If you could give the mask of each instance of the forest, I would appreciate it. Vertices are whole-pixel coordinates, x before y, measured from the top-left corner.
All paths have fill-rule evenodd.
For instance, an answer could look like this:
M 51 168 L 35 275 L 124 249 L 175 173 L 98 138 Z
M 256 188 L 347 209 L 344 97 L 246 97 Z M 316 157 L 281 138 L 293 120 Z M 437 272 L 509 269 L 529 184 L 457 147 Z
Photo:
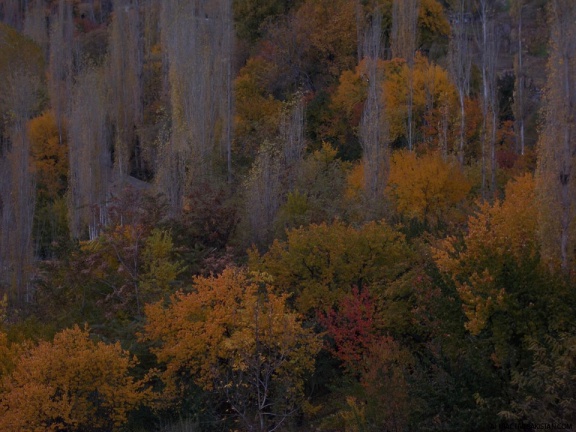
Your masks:
M 576 1 L 570 0 L 0 0 L 0 430 L 8 432 L 217 432 L 339 432 L 570 430 L 576 426 L 576 176 L 576 67 Z

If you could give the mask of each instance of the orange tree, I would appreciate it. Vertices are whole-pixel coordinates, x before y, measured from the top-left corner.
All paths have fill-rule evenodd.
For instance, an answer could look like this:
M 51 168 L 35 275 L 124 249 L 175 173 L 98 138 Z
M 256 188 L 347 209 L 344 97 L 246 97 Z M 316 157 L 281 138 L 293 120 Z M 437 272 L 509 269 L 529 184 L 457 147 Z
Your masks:
M 436 226 L 441 222 L 451 222 L 458 213 L 458 205 L 462 203 L 470 190 L 471 186 L 455 160 L 444 160 L 438 152 L 430 152 L 418 157 L 414 152 L 398 151 L 392 154 L 388 184 L 388 192 L 398 212 L 408 219 L 414 219 L 421 223 L 425 223 L 431 226 Z
M 136 362 L 118 343 L 113 345 L 92 341 L 87 331 L 76 327 L 59 332 L 52 342 L 42 342 L 36 346 L 24 350 L 16 362 L 12 372 L 2 377 L 0 392 L 0 430 L 17 432 L 29 430 L 58 431 L 108 431 L 119 430 L 126 421 L 128 414 L 146 400 L 147 392 L 143 390 L 142 383 L 134 380 L 129 374 Z
M 153 342 L 153 350 L 164 369 L 159 375 L 166 386 L 161 398 L 174 401 L 183 396 L 194 385 L 220 395 L 235 415 L 236 419 L 248 430 L 267 431 L 278 427 L 297 411 L 303 397 L 304 377 L 314 369 L 314 359 L 322 344 L 311 330 L 303 328 L 298 314 L 289 311 L 286 306 L 286 295 L 276 295 L 267 275 L 228 267 L 219 277 L 197 277 L 190 293 L 180 292 L 172 296 L 168 305 L 162 302 L 146 306 L 146 323 L 140 340 Z

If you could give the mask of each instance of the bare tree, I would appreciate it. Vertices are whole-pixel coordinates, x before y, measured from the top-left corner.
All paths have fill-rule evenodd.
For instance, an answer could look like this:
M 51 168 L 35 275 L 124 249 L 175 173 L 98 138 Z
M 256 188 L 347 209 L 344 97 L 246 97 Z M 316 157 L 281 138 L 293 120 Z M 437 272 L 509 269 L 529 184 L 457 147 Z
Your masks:
M 576 18 L 576 3 L 570 0 L 554 0 L 549 3 L 549 9 L 551 28 L 545 115 L 545 126 L 539 140 L 538 153 L 537 186 L 539 201 L 541 238 L 544 256 L 559 261 L 564 269 L 568 269 L 570 261 L 574 259 L 575 234 L 573 221 L 576 215 L 574 199 L 576 184 L 573 177 L 575 164 L 576 146 L 574 138 L 576 133 L 576 90 L 574 80 L 576 76 L 576 29 L 574 25 Z
M 524 91 L 525 87 L 525 76 L 523 57 L 524 57 L 523 50 L 523 11 L 525 4 L 525 0 L 515 0 L 511 11 L 516 22 L 517 52 L 514 60 L 515 78 L 514 105 L 513 105 L 515 121 L 516 136 L 518 151 L 523 156 L 525 152 L 525 97 Z
M 62 135 L 64 130 L 63 123 L 67 115 L 69 108 L 69 102 L 72 96 L 72 85 L 74 73 L 74 27 L 71 3 L 60 0 L 57 14 L 53 17 L 50 31 L 49 48 L 48 87 L 51 104 L 55 114 L 60 134 L 60 142 L 63 142 Z
M 497 78 L 496 70 L 499 51 L 499 29 L 496 25 L 495 14 L 495 0 L 477 0 L 477 6 L 480 19 L 480 29 L 476 32 L 478 48 L 480 53 L 482 80 L 482 131 L 481 146 L 482 194 L 484 198 L 488 197 L 487 189 L 488 175 L 488 168 L 490 173 L 490 196 L 494 198 L 496 191 L 496 135 L 498 123 Z
M 457 89 L 460 112 L 460 122 L 458 152 L 458 159 L 462 165 L 464 162 L 466 123 L 465 103 L 470 91 L 471 61 L 471 56 L 469 39 L 468 24 L 471 15 L 469 0 L 456 0 L 455 9 L 452 19 L 452 36 L 450 42 L 450 69 L 453 80 Z
M 11 288 L 9 298 L 13 303 L 22 304 L 31 300 L 32 293 L 31 284 L 31 275 L 33 267 L 33 245 L 32 234 L 35 204 L 35 182 L 30 161 L 30 144 L 27 134 L 27 123 L 37 103 L 40 81 L 38 77 L 28 74 L 24 69 L 13 70 L 3 88 L 2 105 L 8 109 L 10 121 L 8 146 L 0 150 L 0 172 L 2 172 L 0 184 L 0 282 L 5 281 Z
M 114 15 L 110 34 L 108 64 L 107 70 L 110 94 L 110 109 L 113 125 L 115 129 L 114 166 L 115 174 L 121 178 L 130 174 L 131 170 L 140 168 L 142 163 L 136 143 L 137 139 L 136 132 L 142 121 L 143 110 L 142 91 L 143 63 L 143 41 L 140 20 L 140 5 L 138 0 L 116 0 L 114 4 Z M 134 161 L 134 166 L 130 166 L 132 157 Z
M 84 237 L 87 233 L 90 239 L 96 238 L 102 226 L 106 224 L 107 213 L 106 208 L 112 166 L 110 148 L 110 132 L 108 126 L 106 96 L 103 77 L 103 70 L 96 69 L 87 69 L 79 74 L 74 88 L 70 119 L 69 134 L 70 176 L 70 213 L 71 231 L 74 236 L 78 238 Z
M 409 74 L 408 78 L 407 133 L 408 148 L 411 151 L 414 145 L 413 110 L 414 84 L 414 63 L 417 46 L 418 34 L 418 22 L 419 0 L 393 0 L 393 7 L 391 46 L 393 57 L 404 58 L 407 62 Z
M 161 16 L 162 39 L 166 52 L 167 83 L 169 87 L 171 118 L 171 143 L 166 146 L 167 152 L 159 169 L 159 187 L 173 197 L 174 193 L 168 189 L 184 191 L 193 183 L 200 183 L 214 179 L 219 164 L 226 160 L 227 169 L 231 171 L 231 132 L 232 102 L 231 97 L 232 25 L 231 0 L 221 0 L 209 3 L 202 1 L 166 0 L 163 4 Z M 184 168 L 179 174 L 178 184 L 170 183 L 175 180 L 166 170 L 178 163 L 173 160 L 184 160 Z M 177 210 L 181 202 L 172 200 L 172 209 Z
M 304 132 L 304 105 L 302 95 L 297 93 L 294 100 L 287 102 L 284 107 L 279 127 L 277 140 L 273 142 L 265 142 L 260 149 L 245 185 L 246 212 L 252 241 L 261 246 L 266 244 L 272 238 L 275 220 L 280 206 L 284 203 L 289 192 L 293 191 L 303 159 L 305 147 Z
M 379 65 L 381 57 L 382 19 L 381 12 L 378 10 L 368 27 L 364 39 L 364 52 L 366 56 L 366 78 L 368 82 L 367 97 L 362 114 L 360 126 L 360 140 L 363 152 L 363 159 L 366 194 L 369 202 L 372 207 L 376 206 L 378 202 L 382 200 L 385 186 L 388 168 L 388 135 L 384 117 L 384 104 L 382 92 L 383 70 Z
M 13 27 L 18 30 L 22 30 L 23 18 L 25 12 L 26 4 L 26 0 L 3 0 L 0 4 L 0 16 L 3 22 Z
M 42 52 L 46 55 L 48 51 L 48 29 L 46 23 L 45 5 L 43 0 L 32 0 L 28 8 L 24 21 L 23 33 L 33 40 L 42 48 Z

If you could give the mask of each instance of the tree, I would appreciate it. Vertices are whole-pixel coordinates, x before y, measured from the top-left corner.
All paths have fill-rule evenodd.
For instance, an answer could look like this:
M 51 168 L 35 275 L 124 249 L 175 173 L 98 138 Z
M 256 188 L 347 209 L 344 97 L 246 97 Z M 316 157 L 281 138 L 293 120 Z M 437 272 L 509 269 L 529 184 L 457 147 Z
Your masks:
M 409 268 L 411 253 L 401 234 L 383 222 L 371 222 L 357 229 L 337 220 L 330 224 L 316 224 L 291 230 L 287 234 L 287 240 L 274 242 L 267 253 L 260 257 L 255 251 L 251 252 L 249 262 L 252 269 L 271 274 L 280 292 L 292 294 L 291 301 L 300 312 L 305 313 L 329 309 L 354 286 L 361 290 L 364 285 L 370 285 L 373 293 L 381 293 L 387 284 L 392 282 Z
M 382 15 L 378 10 L 368 28 L 364 39 L 365 73 L 367 81 L 367 96 L 364 105 L 360 122 L 360 141 L 363 152 L 362 156 L 364 168 L 364 187 L 372 212 L 377 211 L 377 204 L 381 202 L 388 173 L 388 127 L 383 114 L 385 110 L 385 100 L 382 95 L 382 84 L 385 78 L 382 69 L 378 67 L 382 52 L 381 42 L 382 36 Z
M 413 78 L 414 62 L 418 38 L 417 27 L 419 0 L 393 0 L 393 15 L 392 36 L 391 45 L 393 58 L 404 58 L 408 66 L 407 132 L 408 148 L 411 152 L 414 144 L 413 135 L 413 95 L 414 91 Z
M 69 134 L 70 175 L 69 179 L 70 185 L 69 204 L 71 233 L 76 238 L 86 238 L 95 239 L 103 226 L 107 224 L 107 213 L 106 209 L 109 196 L 112 168 L 110 133 L 107 112 L 103 71 L 101 68 L 88 68 L 79 75 L 75 85 L 70 117 Z
M 232 82 L 231 77 L 232 47 L 231 0 L 206 3 L 198 0 L 192 1 L 171 0 L 163 2 L 161 15 L 162 45 L 165 50 L 165 67 L 168 74 L 165 81 L 169 86 L 166 90 L 169 95 L 171 126 L 170 136 L 161 151 L 156 180 L 158 188 L 167 195 L 173 212 L 177 213 L 182 209 L 183 199 L 190 185 L 202 184 L 219 178 L 219 167 L 225 166 L 224 172 L 231 169 Z M 191 75 L 190 70 L 196 71 Z
M 314 368 L 314 358 L 320 348 L 320 341 L 311 330 L 303 328 L 299 316 L 286 308 L 287 295 L 278 295 L 266 275 L 228 267 L 219 277 L 195 278 L 192 292 L 174 294 L 168 307 L 162 302 L 146 306 L 147 323 L 141 339 L 155 342 L 154 353 L 166 369 L 160 374 L 166 387 L 164 397 L 172 398 L 181 395 L 193 382 L 206 390 L 214 391 L 226 401 L 242 425 L 249 431 L 275 431 L 296 413 L 302 400 L 304 377 Z
M 537 185 L 539 200 L 538 206 L 542 222 L 540 230 L 543 253 L 545 257 L 560 264 L 566 271 L 574 258 L 574 196 L 576 183 L 573 178 L 575 146 L 574 142 L 576 106 L 573 78 L 576 70 L 576 43 L 573 37 L 574 31 L 573 21 L 576 17 L 576 5 L 570 1 L 556 0 L 549 4 L 551 24 L 550 45 L 551 51 L 548 63 L 548 82 L 546 94 L 545 126 L 538 145 Z
M 458 157 L 461 164 L 464 162 L 464 149 L 466 141 L 466 109 L 465 111 L 466 100 L 470 92 L 471 66 L 472 65 L 469 39 L 470 37 L 467 30 L 467 22 L 470 18 L 470 9 L 469 0 L 457 0 L 454 7 L 455 11 L 455 19 L 452 26 L 452 36 L 450 42 L 450 71 L 458 93 L 458 99 L 460 111 L 460 122 L 458 152 Z
M 273 233 L 274 223 L 280 207 L 285 201 L 287 196 L 293 189 L 301 167 L 306 143 L 304 139 L 304 102 L 301 94 L 296 94 L 294 100 L 284 103 L 281 113 L 276 138 L 271 142 L 264 142 L 245 183 L 246 199 L 246 212 L 248 219 L 250 240 L 261 246 L 267 244 L 271 239 Z
M 97 431 L 119 430 L 126 421 L 128 414 L 146 400 L 146 394 L 141 383 L 133 379 L 129 374 L 137 362 L 117 344 L 111 345 L 91 340 L 87 329 L 83 330 L 76 326 L 58 333 L 52 342 L 42 342 L 23 351 L 11 373 L 2 377 L 2 385 L 0 393 L 0 427 L 6 431 L 38 430 L 55 431 L 61 430 L 80 431 L 86 430 Z
M 354 430 L 354 425 L 362 430 L 402 430 L 407 427 L 411 404 L 407 379 L 408 371 L 413 365 L 410 353 L 405 349 L 391 336 L 382 334 L 382 320 L 377 311 L 377 303 L 365 288 L 361 293 L 355 288 L 338 302 L 337 308 L 319 316 L 320 323 L 326 328 L 328 337 L 333 340 L 335 346 L 329 346 L 330 351 L 343 363 L 348 375 L 361 386 L 352 385 L 347 391 L 354 395 L 347 396 L 347 407 L 339 413 L 345 430 Z M 350 412 L 361 406 L 360 413 Z
M 0 54 L 0 77 L 4 83 L 3 91 L 0 95 L 0 113 L 4 119 L 0 125 L 0 198 L 0 285 L 9 289 L 10 303 L 20 306 L 32 299 L 32 287 L 30 281 L 33 268 L 33 240 L 32 235 L 35 203 L 35 178 L 32 168 L 30 142 L 27 127 L 27 121 L 36 114 L 40 103 L 39 95 L 42 89 L 43 59 L 40 48 L 34 43 L 4 24 L 0 24 L 0 37 L 3 41 L 3 48 Z
M 143 85 L 142 81 L 144 56 L 140 19 L 141 13 L 138 3 L 127 0 L 115 0 L 114 13 L 110 34 L 107 73 L 107 79 L 110 89 L 110 105 L 111 121 L 115 131 L 114 144 L 114 168 L 116 176 L 120 178 L 127 176 L 134 172 L 141 176 L 142 168 L 142 159 L 141 149 L 136 147 L 137 140 L 136 132 L 143 122 Z
M 395 204 L 397 211 L 401 214 L 432 226 L 437 226 L 441 221 L 448 222 L 453 219 L 449 215 L 455 212 L 457 207 L 466 197 L 472 187 L 458 166 L 451 161 L 445 161 L 438 152 L 427 153 L 419 157 L 413 153 L 402 151 L 396 151 L 392 156 L 388 186 L 389 194 Z
M 31 161 L 36 179 L 36 198 L 37 202 L 34 218 L 34 230 L 35 254 L 40 257 L 54 258 L 56 251 L 69 237 L 68 220 L 65 194 L 68 187 L 69 159 L 67 142 L 61 140 L 60 133 L 53 111 L 46 111 L 29 121 L 27 127 L 28 134 L 30 141 Z
M 480 17 L 481 24 L 476 36 L 478 47 L 480 51 L 480 67 L 482 75 L 482 115 L 483 113 L 481 162 L 482 170 L 482 194 L 484 198 L 496 196 L 496 134 L 498 127 L 497 76 L 496 69 L 500 47 L 498 33 L 499 29 L 496 25 L 495 10 L 495 2 L 491 0 L 477 0 L 477 6 Z M 488 193 L 488 172 L 490 173 L 489 186 L 489 196 Z
M 515 295 L 506 291 L 504 284 L 511 281 L 503 281 L 509 271 L 510 262 L 517 266 L 530 265 L 535 266 L 539 258 L 539 249 L 537 239 L 537 210 L 534 204 L 535 200 L 534 179 L 529 173 L 508 183 L 505 198 L 502 202 L 497 201 L 492 205 L 485 203 L 481 204 L 477 215 L 469 217 L 468 231 L 463 240 L 463 244 L 454 237 L 449 237 L 441 242 L 441 248 L 436 250 L 435 257 L 438 267 L 449 275 L 455 283 L 463 303 L 463 308 L 469 320 L 466 326 L 472 333 L 477 334 L 485 327 L 492 314 L 504 307 L 508 295 Z

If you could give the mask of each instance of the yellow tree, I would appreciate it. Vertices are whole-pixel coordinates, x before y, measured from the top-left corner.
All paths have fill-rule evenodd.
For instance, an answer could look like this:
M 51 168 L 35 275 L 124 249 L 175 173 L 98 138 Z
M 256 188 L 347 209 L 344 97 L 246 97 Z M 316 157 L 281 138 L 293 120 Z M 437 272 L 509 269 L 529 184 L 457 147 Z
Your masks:
M 31 146 L 32 161 L 36 173 L 37 189 L 38 198 L 42 201 L 47 200 L 53 200 L 61 196 L 65 190 L 67 185 L 68 167 L 68 150 L 65 142 L 61 142 L 57 123 L 54 115 L 52 111 L 47 111 L 28 122 L 28 134 Z
M 315 356 L 321 348 L 321 341 L 311 330 L 303 328 L 299 316 L 286 308 L 286 295 L 278 295 L 265 274 L 249 273 L 244 270 L 228 268 L 219 277 L 195 278 L 193 290 L 189 293 L 181 292 L 172 296 L 169 306 L 162 302 L 146 306 L 147 322 L 141 339 L 155 343 L 154 353 L 165 368 L 161 375 L 166 386 L 163 398 L 173 399 L 183 394 L 187 386 L 195 384 L 207 390 L 215 391 L 226 400 L 243 426 L 248 430 L 263 432 L 276 429 L 295 413 L 302 399 L 305 374 L 313 371 Z
M 438 152 L 430 152 L 418 157 L 414 152 L 405 151 L 397 151 L 392 156 L 388 190 L 398 212 L 410 219 L 414 218 L 420 222 L 436 226 L 441 220 L 450 221 L 450 216 L 457 212 L 457 207 L 466 197 L 471 188 L 470 184 L 455 161 L 444 160 Z
M 146 392 L 142 390 L 142 385 L 128 374 L 137 362 L 118 344 L 112 345 L 92 341 L 87 330 L 83 330 L 76 326 L 58 333 L 52 342 L 42 342 L 37 346 L 24 350 L 11 373 L 3 377 L 0 389 L 0 429 L 7 432 L 18 432 L 28 430 L 59 431 L 111 431 L 118 430 L 126 422 L 128 414 L 146 399 Z
M 454 237 L 449 237 L 441 242 L 440 247 L 434 251 L 437 266 L 449 275 L 455 283 L 463 304 L 464 312 L 469 320 L 466 326 L 472 333 L 479 333 L 496 310 L 503 310 L 507 293 L 503 286 L 503 278 L 507 271 L 507 258 L 519 264 L 524 260 L 530 261 L 538 258 L 537 225 L 537 210 L 535 205 L 534 179 L 529 173 L 510 182 L 506 188 L 506 197 L 504 201 L 496 201 L 493 205 L 482 203 L 477 214 L 469 218 L 467 232 L 462 242 Z

